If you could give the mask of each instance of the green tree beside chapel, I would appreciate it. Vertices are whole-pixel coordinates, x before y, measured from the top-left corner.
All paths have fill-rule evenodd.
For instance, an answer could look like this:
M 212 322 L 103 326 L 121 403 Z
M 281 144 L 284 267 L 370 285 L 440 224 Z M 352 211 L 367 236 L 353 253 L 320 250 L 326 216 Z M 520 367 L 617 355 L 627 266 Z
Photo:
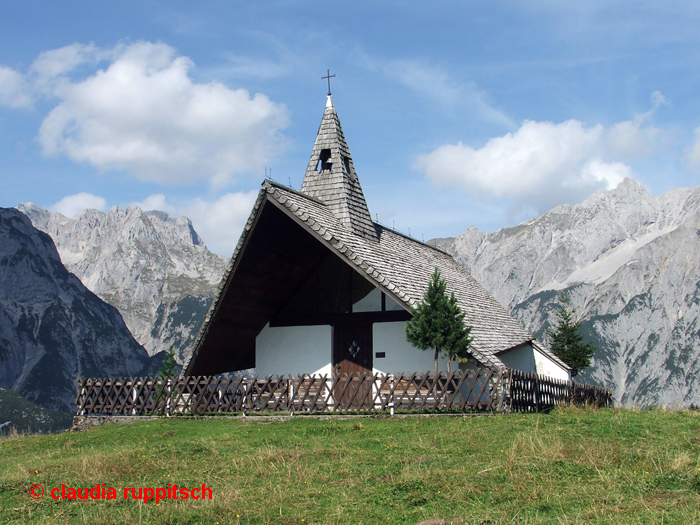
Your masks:
M 413 345 L 422 350 L 434 350 L 434 372 L 438 373 L 438 358 L 442 353 L 448 356 L 448 372 L 452 358 L 460 362 L 466 362 L 469 356 L 468 349 L 473 340 L 470 336 L 471 327 L 465 326 L 464 321 L 465 316 L 458 304 L 453 291 L 448 297 L 446 290 L 446 282 L 441 277 L 440 270 L 436 267 L 423 299 L 412 312 L 413 316 L 406 324 L 406 339 Z
M 590 366 L 591 359 L 596 349 L 592 343 L 583 341 L 583 336 L 580 332 L 581 323 L 575 320 L 575 310 L 570 307 L 570 298 L 565 294 L 561 294 L 559 298 L 560 308 L 556 313 L 557 323 L 554 329 L 547 329 L 546 333 L 548 337 L 551 351 L 572 369 L 571 373 L 574 377 L 582 370 Z
M 173 345 L 171 345 L 169 349 L 166 353 L 166 356 L 160 367 L 159 372 L 159 376 L 166 378 L 174 377 L 178 372 L 178 366 L 175 358 Z

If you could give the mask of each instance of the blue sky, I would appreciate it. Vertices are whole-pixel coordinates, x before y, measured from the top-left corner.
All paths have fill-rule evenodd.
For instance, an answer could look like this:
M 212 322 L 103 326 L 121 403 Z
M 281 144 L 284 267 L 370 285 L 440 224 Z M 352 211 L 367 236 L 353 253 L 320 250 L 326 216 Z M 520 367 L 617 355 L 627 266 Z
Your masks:
M 496 1 L 212 2 L 125 0 L 119 2 L 3 0 L 0 13 L 0 207 L 28 201 L 71 215 L 86 207 L 140 206 L 189 216 L 209 247 L 229 256 L 267 168 L 274 179 L 299 189 L 325 104 L 326 84 L 321 78 L 331 68 L 333 96 L 370 209 L 379 220 L 419 239 L 457 235 L 472 225 L 490 231 L 533 217 L 560 203 L 576 203 L 631 176 L 657 195 L 672 188 L 700 185 L 700 4 L 693 2 L 614 2 Z

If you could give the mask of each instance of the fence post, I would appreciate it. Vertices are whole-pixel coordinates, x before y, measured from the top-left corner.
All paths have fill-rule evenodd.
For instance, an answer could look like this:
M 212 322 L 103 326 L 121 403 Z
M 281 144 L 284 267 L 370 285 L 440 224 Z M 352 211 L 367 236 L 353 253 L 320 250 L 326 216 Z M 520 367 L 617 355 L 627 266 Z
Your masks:
M 292 376 L 290 375 L 288 382 L 288 402 L 289 406 L 290 416 L 294 416 L 294 381 Z
M 80 400 L 79 411 L 78 409 L 79 415 L 84 415 L 85 411 L 84 407 L 86 403 L 86 390 L 84 386 L 83 380 L 79 379 L 79 383 L 81 387 Z
M 171 379 L 169 376 L 166 381 L 166 390 L 167 394 L 166 409 L 166 416 L 169 417 L 171 416 L 171 396 L 172 388 Z
M 132 384 L 132 402 L 133 406 L 132 411 L 132 415 L 136 415 L 136 408 L 137 394 L 136 385 L 137 381 L 133 381 Z
M 496 401 L 497 403 L 497 411 L 507 413 L 511 407 L 508 406 L 506 396 L 510 401 L 511 391 L 511 385 L 509 369 L 501 369 L 497 377 L 493 391 L 497 397 Z M 493 406 L 493 399 L 492 402 L 492 407 Z

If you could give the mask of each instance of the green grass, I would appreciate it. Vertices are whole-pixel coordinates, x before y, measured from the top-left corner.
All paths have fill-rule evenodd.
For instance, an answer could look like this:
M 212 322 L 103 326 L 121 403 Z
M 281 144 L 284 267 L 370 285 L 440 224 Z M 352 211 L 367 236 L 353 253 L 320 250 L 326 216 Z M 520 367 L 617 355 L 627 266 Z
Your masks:
M 683 524 L 700 523 L 700 412 L 688 411 L 581 410 L 567 407 L 546 415 L 516 415 L 473 418 L 451 417 L 390 419 L 318 420 L 300 417 L 280 423 L 238 419 L 193 420 L 176 418 L 126 425 L 110 425 L 79 433 L 0 439 L 0 522 L 19 523 L 285 524 L 413 524 L 432 519 L 474 524 L 548 523 L 559 524 Z M 213 492 L 213 501 L 186 500 L 153 502 L 123 501 L 122 487 L 162 487 L 175 482 L 181 487 L 209 486 Z M 27 490 L 32 483 L 41 483 L 47 490 L 65 483 L 69 487 L 92 487 L 101 483 L 118 489 L 120 500 L 110 501 L 31 500 Z
M 13 391 L 5 388 L 0 388 L 0 435 L 6 435 L 12 433 L 23 433 L 27 432 L 38 433 L 50 433 L 70 428 L 73 418 L 70 414 L 55 412 L 45 409 L 25 399 Z

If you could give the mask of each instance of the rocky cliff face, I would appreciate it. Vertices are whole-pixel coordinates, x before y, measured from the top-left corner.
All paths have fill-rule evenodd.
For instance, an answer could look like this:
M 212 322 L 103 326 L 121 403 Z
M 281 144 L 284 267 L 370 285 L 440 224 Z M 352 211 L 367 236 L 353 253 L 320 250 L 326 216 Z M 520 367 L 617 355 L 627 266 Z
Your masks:
M 472 227 L 454 240 L 440 240 L 468 270 L 541 341 L 546 341 L 545 329 L 555 322 L 554 314 L 560 291 L 569 294 L 587 333 L 598 347 L 592 366 L 576 379 L 611 386 L 618 402 L 627 405 L 700 405 L 700 187 L 677 189 L 656 197 L 631 179 L 627 179 L 614 190 L 600 193 L 575 206 L 558 206 L 541 216 L 515 227 L 487 233 Z
M 50 212 L 27 202 L 17 207 L 29 217 L 36 228 L 49 234 L 54 241 L 64 265 L 92 291 L 104 300 L 118 309 L 134 337 L 152 355 L 173 345 L 179 363 L 191 348 L 225 268 L 226 258 L 210 253 L 186 217 L 173 218 L 163 212 L 144 212 L 138 208 L 121 209 L 115 206 L 106 214 L 96 210 L 86 210 L 73 218 Z
M 11 388 L 28 400 L 48 409 L 63 412 L 73 412 L 78 377 L 131 376 L 146 375 L 157 370 L 158 364 L 130 334 L 117 310 L 103 301 L 85 287 L 77 277 L 66 270 L 50 237 L 34 228 L 28 218 L 17 210 L 0 208 L 0 387 Z

